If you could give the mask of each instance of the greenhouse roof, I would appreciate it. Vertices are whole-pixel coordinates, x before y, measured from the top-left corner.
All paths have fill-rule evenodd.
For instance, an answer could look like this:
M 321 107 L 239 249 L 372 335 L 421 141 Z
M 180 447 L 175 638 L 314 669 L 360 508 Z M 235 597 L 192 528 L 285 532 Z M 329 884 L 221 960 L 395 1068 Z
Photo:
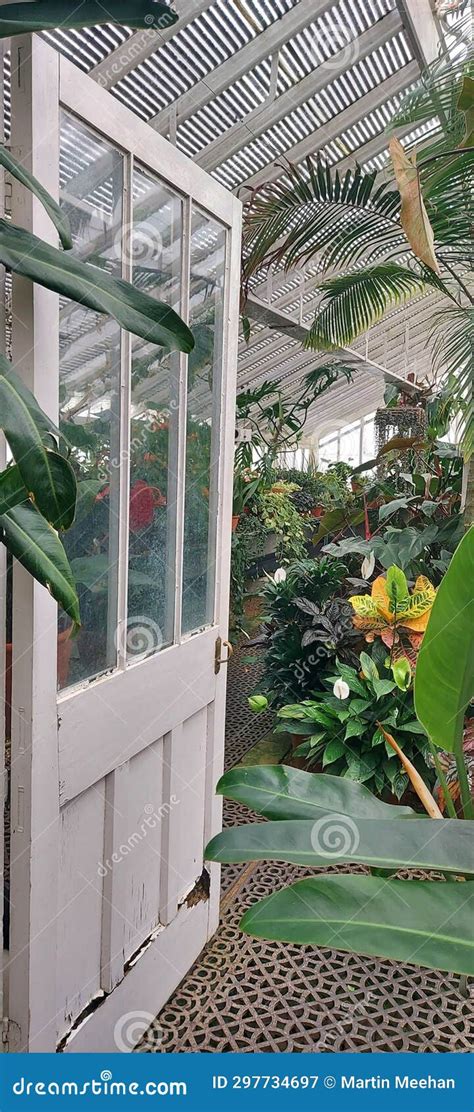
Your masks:
M 435 57 L 443 31 L 427 0 L 243 0 L 173 0 L 179 21 L 161 32 L 150 29 L 135 32 L 107 24 L 84 31 L 47 31 L 45 37 L 124 104 L 245 201 L 254 187 L 283 175 L 286 160 L 297 164 L 316 151 L 340 170 L 358 161 L 363 167 L 383 169 L 387 158 L 386 130 L 402 95 L 418 79 L 421 69 Z M 327 357 L 304 350 L 301 344 L 315 309 L 319 276 L 315 266 L 287 274 L 282 272 L 254 285 L 247 313 L 253 322 L 249 343 L 241 338 L 238 379 L 242 385 L 256 384 L 270 378 L 281 379 L 292 393 L 305 373 Z M 429 356 L 427 345 L 434 298 L 426 296 L 393 313 L 359 341 L 351 355 L 362 364 L 357 372 L 357 393 L 345 385 L 331 387 L 331 425 L 343 422 L 374 409 L 382 398 L 385 372 L 393 378 L 414 370 L 419 378 L 427 373 Z M 425 141 L 437 126 L 437 119 L 401 135 L 407 147 Z M 328 398 L 310 413 L 309 430 L 327 426 Z M 456 9 L 456 3 L 440 1 L 443 7 Z

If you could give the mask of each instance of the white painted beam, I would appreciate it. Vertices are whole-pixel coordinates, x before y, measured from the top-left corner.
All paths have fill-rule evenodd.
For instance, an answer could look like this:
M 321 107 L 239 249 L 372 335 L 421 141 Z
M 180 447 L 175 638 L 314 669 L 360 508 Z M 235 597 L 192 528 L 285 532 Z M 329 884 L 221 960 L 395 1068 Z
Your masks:
M 306 325 L 300 323 L 293 318 L 268 305 L 251 295 L 246 302 L 246 314 L 250 319 L 258 321 L 267 327 L 288 335 L 304 344 L 310 330 Z M 380 364 L 366 358 L 353 348 L 345 347 L 338 350 L 339 354 L 360 364 L 363 369 L 379 377 L 383 376 L 389 381 L 401 386 L 408 392 L 413 392 L 414 388 L 407 384 L 403 377 L 388 370 Z
M 311 98 L 328 84 L 328 71 L 324 65 L 321 65 L 272 103 L 260 107 L 248 115 L 244 121 L 235 125 L 229 132 L 210 143 L 196 161 L 209 172 L 234 155 L 244 146 L 276 124 L 298 106 Z M 382 43 L 393 37 L 402 25 L 398 11 L 393 11 L 358 37 L 358 61 L 367 56 Z M 347 50 L 343 49 L 331 58 L 330 81 L 347 70 Z
M 296 144 L 273 162 L 267 165 L 236 189 L 241 200 L 245 200 L 245 193 L 264 183 L 277 180 L 285 172 L 282 168 L 282 159 L 295 164 L 301 163 L 306 157 L 315 153 L 366 116 L 377 107 L 405 89 L 419 76 L 419 67 L 417 61 L 412 61 L 377 86 L 346 109 L 339 113 L 327 123 Z M 354 152 L 354 159 L 360 156 L 358 152 Z
M 103 88 L 110 89 L 120 80 L 152 54 L 162 45 L 170 40 L 174 35 L 211 6 L 214 0 L 174 0 L 172 7 L 178 12 L 179 20 L 173 25 L 161 31 L 156 31 L 150 28 L 136 31 L 131 37 L 91 70 L 89 76 L 93 77 Z
M 334 0 L 299 0 L 298 4 L 282 17 L 278 19 L 232 56 L 181 96 L 174 102 L 173 107 L 176 113 L 176 122 L 178 126 L 201 109 L 213 99 L 255 67 L 262 60 L 276 53 L 287 42 L 297 35 L 310 23 L 318 18 L 333 6 Z M 148 122 L 162 134 L 167 134 L 170 124 L 170 110 L 167 106 Z
M 431 0 L 397 0 L 398 8 L 414 54 L 423 70 L 438 57 L 440 42 L 440 33 L 439 22 L 434 12 Z

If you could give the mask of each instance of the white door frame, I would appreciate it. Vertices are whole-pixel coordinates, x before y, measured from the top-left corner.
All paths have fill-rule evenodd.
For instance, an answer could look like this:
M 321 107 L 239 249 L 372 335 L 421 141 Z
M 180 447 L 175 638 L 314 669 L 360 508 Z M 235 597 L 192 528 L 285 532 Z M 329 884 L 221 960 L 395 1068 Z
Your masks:
M 105 734 L 93 780 L 81 753 L 81 739 L 91 727 L 100 733 L 104 703 L 95 696 L 107 684 L 107 700 L 134 713 L 135 735 L 141 731 L 140 750 L 154 739 L 146 736 L 147 721 L 138 722 L 157 656 L 126 669 L 124 660 L 113 674 L 56 697 L 56 604 L 19 566 L 14 574 L 14 646 L 12 716 L 12 920 L 9 972 L 10 1050 L 53 1051 L 62 1032 L 58 1027 L 56 969 L 56 918 L 59 861 L 60 805 L 118 766 Z M 134 158 L 227 227 L 223 363 L 225 369 L 220 388 L 219 460 L 215 614 L 218 620 L 200 634 L 199 651 L 212 656 L 216 635 L 227 636 L 235 390 L 237 360 L 241 203 L 93 81 L 37 36 L 21 36 L 12 41 L 12 152 L 58 197 L 59 104 L 124 151 L 129 162 Z M 151 937 L 133 971 L 138 1009 L 154 1014 L 179 982 L 218 923 L 219 869 L 212 865 L 210 899 L 190 909 L 184 904 L 178 909 L 172 880 L 164 881 L 170 923 L 155 942 Z M 15 276 L 14 291 L 13 361 L 53 420 L 58 413 L 58 349 L 51 337 L 58 334 L 58 296 Z M 214 795 L 214 786 L 222 770 L 225 705 L 225 669 L 221 669 L 211 692 L 207 673 L 198 689 L 187 693 L 190 715 L 210 703 L 213 740 L 207 755 L 204 830 L 204 844 L 221 826 L 221 803 Z M 130 1004 L 128 972 L 118 984 L 111 972 L 113 938 L 108 947 L 110 986 L 106 1032 L 99 1007 L 75 1031 L 65 1050 L 112 1050 L 110 1027 Z M 13 185 L 13 220 L 54 244 L 54 230 L 39 202 L 27 191 Z M 179 646 L 180 660 L 193 669 L 196 655 L 196 638 L 188 637 Z M 122 525 L 119 543 L 125 553 L 129 489 L 122 490 Z M 172 679 L 174 646 L 159 653 L 160 669 Z M 126 573 L 119 582 L 119 619 L 126 616 Z M 166 737 L 173 721 L 165 706 L 160 716 L 159 734 Z M 137 751 L 123 738 L 125 761 Z M 156 969 L 159 973 L 160 999 L 156 995 Z M 128 421 L 121 426 L 127 438 Z

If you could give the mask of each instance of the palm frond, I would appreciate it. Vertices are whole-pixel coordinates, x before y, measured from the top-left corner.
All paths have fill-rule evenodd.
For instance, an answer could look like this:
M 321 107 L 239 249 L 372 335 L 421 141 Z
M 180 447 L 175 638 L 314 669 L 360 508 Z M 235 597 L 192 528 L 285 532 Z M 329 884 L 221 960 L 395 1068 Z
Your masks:
M 450 261 L 472 265 L 474 250 L 474 151 L 470 149 L 459 149 L 452 154 L 420 165 L 420 174 L 424 199 L 438 248 L 438 254 L 442 260 L 446 247 L 446 256 Z
M 321 285 L 324 294 L 306 341 L 306 346 L 315 349 L 331 350 L 349 345 L 358 336 L 379 321 L 389 308 L 401 303 L 426 289 L 429 284 L 449 294 L 444 284 L 428 267 L 415 271 L 390 262 L 369 268 L 365 267 L 357 271 L 330 279 Z
M 457 147 L 462 141 L 465 123 L 464 114 L 458 109 L 458 98 L 465 73 L 473 73 L 472 17 L 468 16 L 461 22 L 457 38 L 456 49 L 454 53 L 452 44 L 426 69 L 414 88 L 403 97 L 400 106 L 390 122 L 390 130 L 409 125 L 415 126 L 426 122 L 435 116 L 439 118 L 446 146 Z
M 470 458 L 474 449 L 474 307 L 449 307 L 442 310 L 438 317 L 432 335 L 434 339 L 433 348 L 433 367 L 438 376 L 439 383 L 447 385 L 455 401 L 460 420 L 460 431 L 463 453 L 466 459 Z
M 271 265 L 284 266 L 285 270 L 317 257 L 322 270 L 331 266 L 352 264 L 362 257 L 366 260 L 385 251 L 398 253 L 406 247 L 398 219 L 399 193 L 386 183 L 378 184 L 375 171 L 367 174 L 358 165 L 341 177 L 338 171 L 332 169 L 319 157 L 307 159 L 301 166 L 289 166 L 285 178 L 269 184 L 256 192 L 245 213 L 244 226 L 244 274 L 247 279 L 257 270 Z

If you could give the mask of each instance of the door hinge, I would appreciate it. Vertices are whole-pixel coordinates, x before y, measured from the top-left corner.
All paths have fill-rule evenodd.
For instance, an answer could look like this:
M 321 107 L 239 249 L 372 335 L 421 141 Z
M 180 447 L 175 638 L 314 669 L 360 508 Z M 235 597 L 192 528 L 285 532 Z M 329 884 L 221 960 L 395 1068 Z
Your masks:
M 9 1037 L 10 1021 L 8 1017 L 2 1017 L 2 1044 L 7 1047 L 9 1042 Z
M 222 640 L 219 636 L 215 643 L 214 666 L 214 671 L 217 676 L 219 672 L 222 664 L 226 664 L 228 663 L 233 652 L 233 648 L 228 640 Z M 223 659 L 221 655 L 223 648 L 227 648 L 228 652 L 227 657 Z

